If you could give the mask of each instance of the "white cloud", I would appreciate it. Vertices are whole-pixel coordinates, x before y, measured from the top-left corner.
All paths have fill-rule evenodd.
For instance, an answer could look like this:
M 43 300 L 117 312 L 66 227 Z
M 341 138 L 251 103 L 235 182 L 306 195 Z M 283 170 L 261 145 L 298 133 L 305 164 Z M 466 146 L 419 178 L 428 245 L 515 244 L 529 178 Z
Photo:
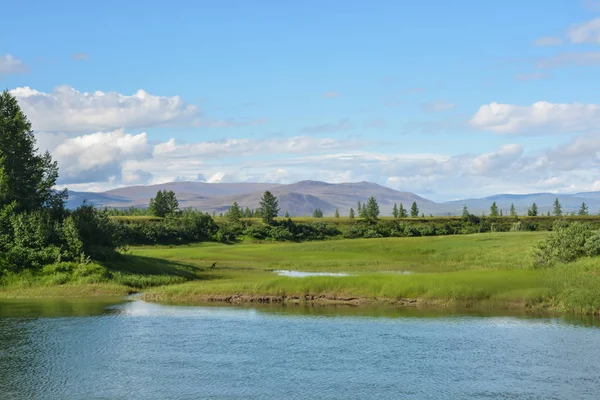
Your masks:
M 579 24 L 573 26 L 569 29 L 567 34 L 572 43 L 589 43 L 600 44 L 600 17 L 583 23 Z
M 540 58 L 536 60 L 535 64 L 537 68 L 554 68 L 574 66 L 581 67 L 592 66 L 596 66 L 600 65 L 600 52 L 564 52 L 556 55 L 555 56 Z
M 71 59 L 75 61 L 80 61 L 87 60 L 90 58 L 89 54 L 80 52 L 78 53 L 76 53 L 71 56 Z
M 422 106 L 423 111 L 431 113 L 438 112 L 440 112 L 450 110 L 455 108 L 457 106 L 453 103 L 451 103 L 443 101 L 436 101 L 432 102 L 424 103 Z
M 340 141 L 326 138 L 320 139 L 300 136 L 280 139 L 264 139 L 260 140 L 246 139 L 228 139 L 221 141 L 186 144 L 177 144 L 175 139 L 171 139 L 166 142 L 158 144 L 153 148 L 153 156 L 157 157 L 168 158 L 201 157 L 208 159 L 228 157 L 251 157 L 272 154 L 284 154 L 322 152 L 328 150 L 344 148 L 354 148 L 362 143 L 350 140 Z
M 301 133 L 309 134 L 332 133 L 342 131 L 350 130 L 354 128 L 348 119 L 345 118 L 338 121 L 339 122 L 321 124 L 319 125 L 307 126 L 301 129 Z
M 470 125 L 476 129 L 492 131 L 501 134 L 546 134 L 584 132 L 596 129 L 600 124 L 600 104 L 585 104 L 579 103 L 559 104 L 541 101 L 528 106 L 523 106 L 508 104 L 491 103 L 480 107 L 478 111 L 470 120 Z
M 7 74 L 12 74 L 27 73 L 29 70 L 26 64 L 21 61 L 10 54 L 4 56 L 0 55 L 0 75 L 4 74 L 9 75 Z
M 531 73 L 527 73 L 519 74 L 515 75 L 515 79 L 519 81 L 528 81 L 544 79 L 549 77 L 551 75 L 544 73 L 538 72 L 535 72 Z
M 148 178 L 149 172 L 140 170 L 130 171 L 126 174 L 122 174 L 122 165 L 125 161 L 148 158 L 151 154 L 145 132 L 136 135 L 125 133 L 123 129 L 110 132 L 100 132 L 71 138 L 64 134 L 41 133 L 37 135 L 38 143 L 40 150 L 49 150 L 59 165 L 60 174 L 59 183 L 69 183 L 100 182 L 110 180 L 122 180 L 127 183 L 132 183 Z
M 519 159 L 523 153 L 523 147 L 519 144 L 509 144 L 501 146 L 498 150 L 479 155 L 474 158 L 471 165 L 472 170 L 476 173 L 485 174 L 493 173 L 494 174 L 510 168 L 511 164 Z
M 58 86 L 50 93 L 41 92 L 27 87 L 19 87 L 10 91 L 17 98 L 21 107 L 32 123 L 34 129 L 38 131 L 53 132 L 70 132 L 101 131 L 123 128 L 141 128 L 159 125 L 178 124 L 187 124 L 197 117 L 199 111 L 196 106 L 187 104 L 178 96 L 168 97 L 151 95 L 143 90 L 138 90 L 135 94 L 128 96 L 113 92 L 80 92 L 69 86 Z
M 533 45 L 538 46 L 557 46 L 562 44 L 563 40 L 559 38 L 555 37 L 546 36 L 533 41 Z

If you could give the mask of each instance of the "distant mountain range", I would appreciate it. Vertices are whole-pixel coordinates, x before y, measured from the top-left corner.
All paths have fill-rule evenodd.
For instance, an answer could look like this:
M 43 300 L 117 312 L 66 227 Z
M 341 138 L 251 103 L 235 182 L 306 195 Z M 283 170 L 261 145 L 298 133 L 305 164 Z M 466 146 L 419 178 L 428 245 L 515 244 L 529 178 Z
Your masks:
M 89 203 L 99 206 L 112 208 L 147 207 L 150 198 L 154 196 L 158 190 L 174 190 L 182 208 L 191 207 L 200 209 L 207 212 L 225 212 L 235 200 L 242 207 L 257 208 L 263 192 L 269 190 L 278 198 L 282 216 L 286 211 L 293 216 L 311 215 L 315 208 L 320 208 L 325 215 L 333 215 L 337 207 L 341 215 L 347 215 L 351 207 L 355 209 L 358 201 L 364 203 L 370 196 L 374 196 L 378 201 L 382 215 L 391 215 L 393 204 L 402 204 L 408 209 L 412 203 L 416 202 L 421 212 L 427 215 L 460 215 L 465 204 L 473 214 L 488 213 L 490 205 L 495 201 L 500 209 L 507 213 L 512 202 L 520 215 L 524 214 L 534 201 L 541 212 L 550 211 L 556 197 L 561 202 L 564 212 L 577 211 L 583 201 L 587 204 L 591 214 L 600 212 L 600 192 L 591 192 L 558 195 L 550 193 L 516 194 L 501 194 L 478 199 L 468 199 L 437 203 L 410 192 L 397 191 L 371 182 L 346 183 L 334 184 L 317 181 L 303 181 L 291 184 L 243 183 L 172 182 L 157 185 L 124 187 L 103 192 L 69 192 L 68 208 L 75 208 L 85 200 Z

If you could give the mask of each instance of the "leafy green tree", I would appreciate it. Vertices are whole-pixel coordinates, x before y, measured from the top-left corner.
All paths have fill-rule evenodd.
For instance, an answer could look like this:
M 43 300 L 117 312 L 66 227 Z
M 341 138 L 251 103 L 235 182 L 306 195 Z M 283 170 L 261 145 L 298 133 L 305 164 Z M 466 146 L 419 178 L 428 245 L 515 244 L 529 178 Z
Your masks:
M 415 218 L 419 216 L 419 209 L 416 202 L 413 202 L 411 208 L 411 217 Z
M 378 204 L 376 200 L 373 196 L 371 196 L 363 207 L 363 210 L 364 218 L 373 221 L 377 219 L 380 213 L 380 210 Z
M 510 212 L 510 216 L 512 217 L 516 217 L 517 215 L 517 213 L 515 207 L 513 203 L 511 203 Z
M 355 217 L 355 213 L 353 208 L 350 208 L 349 214 L 349 218 L 352 219 L 356 218 Z
M 37 154 L 36 141 L 30 123 L 20 108 L 16 99 L 7 90 L 0 94 L 0 209 L 14 203 L 14 212 L 33 211 L 45 209 L 62 215 L 68 194 L 66 190 L 56 191 L 53 188 L 58 177 L 58 168 L 57 163 L 52 161 L 50 154 L 46 152 L 42 155 Z
M 402 203 L 401 202 L 399 209 L 399 218 L 406 218 L 408 217 L 408 213 L 406 209 L 404 208 Z
M 334 217 L 336 218 L 340 218 L 340 216 L 338 208 L 336 208 L 335 211 Z
M 500 211 L 499 216 L 502 217 L 503 217 L 504 214 L 502 209 L 500 209 Z
M 535 202 L 534 202 L 530 208 L 529 207 L 527 215 L 530 216 L 538 216 L 538 208 Z
M 321 209 L 317 208 L 313 211 L 312 216 L 314 218 L 323 218 L 323 213 Z
M 278 201 L 276 197 L 269 191 L 265 191 L 259 203 L 259 211 L 264 222 L 268 224 L 272 224 L 277 216 L 279 211 Z
M 559 198 L 556 198 L 553 205 L 553 214 L 556 216 L 562 216 L 562 209 L 561 204 L 558 199 Z
M 490 216 L 493 217 L 498 217 L 499 215 L 499 213 L 497 205 L 495 201 L 494 201 L 490 207 Z
M 358 201 L 357 204 L 357 213 L 360 218 L 362 214 L 362 206 L 360 201 Z
M 286 209 L 285 218 L 290 218 L 290 216 L 287 210 Z
M 399 218 L 399 211 L 396 203 L 394 203 L 393 210 L 392 209 L 392 214 L 395 219 Z
M 582 202 L 581 206 L 578 212 L 578 215 L 588 215 L 589 213 L 589 209 L 585 202 Z
M 242 216 L 242 212 L 237 202 L 234 202 L 227 214 L 228 219 L 229 219 L 234 222 L 239 222 Z

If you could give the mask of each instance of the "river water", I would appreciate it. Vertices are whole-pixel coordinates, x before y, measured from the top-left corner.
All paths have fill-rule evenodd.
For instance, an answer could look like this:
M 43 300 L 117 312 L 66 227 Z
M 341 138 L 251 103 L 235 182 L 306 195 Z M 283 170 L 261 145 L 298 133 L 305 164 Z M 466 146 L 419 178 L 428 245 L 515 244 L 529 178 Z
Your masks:
M 379 308 L 280 306 L 272 307 L 172 306 L 114 299 L 110 300 L 0 301 L 0 399 L 418 399 L 600 399 L 600 327 L 595 319 L 485 315 Z

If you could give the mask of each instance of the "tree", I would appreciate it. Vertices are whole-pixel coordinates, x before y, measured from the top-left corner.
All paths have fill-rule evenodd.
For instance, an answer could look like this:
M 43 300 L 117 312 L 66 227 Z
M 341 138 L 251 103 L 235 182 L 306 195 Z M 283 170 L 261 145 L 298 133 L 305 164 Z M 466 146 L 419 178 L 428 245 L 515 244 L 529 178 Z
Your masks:
M 399 211 L 396 203 L 394 203 L 392 214 L 395 219 L 397 219 L 399 216 Z
M 285 214 L 285 218 L 289 218 L 290 216 L 287 210 L 286 210 Z
M 237 202 L 234 202 L 229 211 L 227 214 L 228 219 L 229 219 L 234 222 L 239 222 L 242 216 L 242 212 Z
M 378 204 L 376 200 L 373 196 L 371 196 L 363 207 L 363 210 L 364 218 L 369 220 L 371 221 L 375 221 L 378 217 L 380 213 L 380 210 Z
M 279 211 L 278 201 L 276 197 L 269 191 L 265 191 L 259 203 L 259 211 L 264 222 L 268 224 L 272 224 L 277 216 Z
M 179 204 L 174 191 L 170 190 L 171 191 L 164 192 L 164 196 L 167 210 L 167 215 L 171 215 L 171 216 L 179 213 Z
M 335 211 L 334 217 L 336 218 L 340 218 L 340 216 L 338 208 L 336 208 Z
M 531 207 L 531 208 L 528 209 L 527 215 L 530 216 L 538 216 L 538 208 L 535 202 L 534 202 Z
M 154 198 L 151 198 L 149 204 L 149 210 L 152 215 L 160 217 L 172 216 L 179 212 L 178 201 L 174 192 L 173 191 L 159 190 Z
M 358 201 L 357 204 L 357 213 L 359 217 L 361 216 L 362 212 L 362 206 L 360 201 Z
M 466 205 L 463 206 L 462 214 L 462 218 L 464 219 L 468 219 L 470 215 L 470 214 Z
M 493 217 L 498 217 L 499 215 L 499 213 L 497 205 L 495 201 L 494 201 L 490 207 L 490 216 Z
M 353 208 L 350 208 L 349 214 L 349 218 L 352 219 L 356 218 L 355 217 L 355 213 Z
M 399 209 L 399 218 L 404 218 L 408 217 L 408 214 L 406 209 L 404 209 L 403 205 L 401 202 Z
M 516 217 L 517 215 L 515 207 L 513 203 L 511 203 L 510 212 L 510 216 L 512 217 Z
M 556 216 L 562 216 L 562 208 L 558 198 L 556 198 L 553 205 L 553 214 Z
M 33 211 L 45 209 L 62 213 L 68 194 L 66 190 L 56 191 L 53 188 L 58 177 L 58 163 L 53 162 L 49 152 L 39 156 L 35 137 L 31 128 L 31 124 L 20 108 L 16 99 L 7 90 L 0 94 L 0 209 L 14 203 L 14 212 Z
M 159 190 L 154 198 L 151 198 L 149 204 L 149 210 L 152 215 L 159 217 L 165 217 L 167 213 L 166 201 L 163 195 L 163 191 Z
M 589 210 L 588 207 L 585 202 L 582 202 L 581 206 L 578 212 L 578 215 L 587 215 L 589 214 Z
M 323 211 L 318 208 L 317 208 L 313 211 L 312 216 L 314 218 L 322 218 L 323 216 Z
M 500 213 L 499 216 L 502 217 L 503 217 L 504 213 L 502 209 L 500 209 Z
M 411 217 L 415 218 L 419 216 L 419 209 L 416 203 L 417 202 L 413 202 L 411 208 Z

